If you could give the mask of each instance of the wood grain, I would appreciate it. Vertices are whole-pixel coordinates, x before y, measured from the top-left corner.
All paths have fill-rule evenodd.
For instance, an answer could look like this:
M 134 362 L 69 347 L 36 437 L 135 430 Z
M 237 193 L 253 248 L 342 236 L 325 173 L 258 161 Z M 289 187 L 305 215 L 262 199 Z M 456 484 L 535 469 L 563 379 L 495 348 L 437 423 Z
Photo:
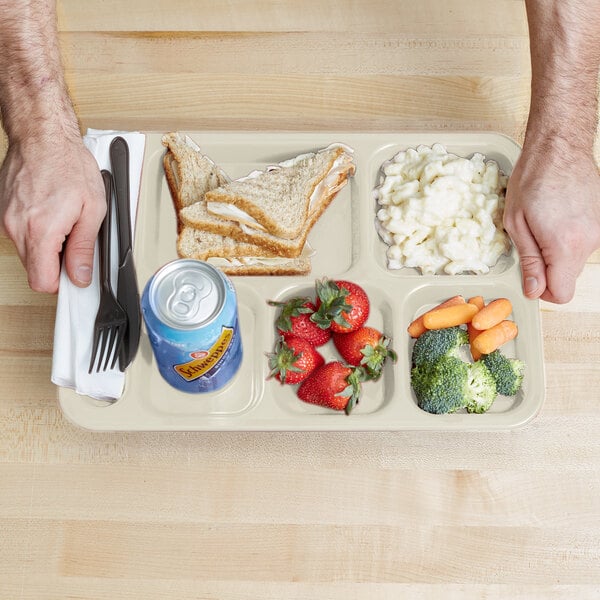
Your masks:
M 595 599 L 600 597 L 600 270 L 600 250 L 592 255 L 578 281 L 577 296 L 567 305 L 542 304 L 547 397 L 541 413 L 525 428 L 507 432 L 253 433 L 90 433 L 71 424 L 62 416 L 50 378 L 56 297 L 32 292 L 11 241 L 0 237 L 0 599 L 124 599 L 361 599 Z M 82 127 L 163 130 L 497 130 L 521 141 L 528 112 L 530 67 L 523 0 L 372 1 L 324 2 L 168 0 L 59 0 L 60 41 L 69 86 Z M 6 139 L 0 136 L 0 158 L 6 152 Z
M 482 35 L 516 33 L 527 35 L 524 7 L 522 0 L 498 0 L 482 4 L 477 0 L 448 0 L 442 5 L 436 0 L 421 0 L 417 11 L 413 2 L 388 0 L 332 2 L 325 5 L 318 0 L 306 0 L 301 3 L 291 3 L 284 0 L 234 0 L 217 4 L 209 0 L 178 0 L 176 4 L 168 0 L 132 0 L 125 5 L 117 0 L 89 0 L 85 4 L 75 0 L 59 0 L 60 29 L 67 31 L 229 31 L 234 32 L 261 31 L 374 32 L 378 33 L 419 32 L 437 37 L 440 33 L 455 32 L 458 36 L 474 30 Z

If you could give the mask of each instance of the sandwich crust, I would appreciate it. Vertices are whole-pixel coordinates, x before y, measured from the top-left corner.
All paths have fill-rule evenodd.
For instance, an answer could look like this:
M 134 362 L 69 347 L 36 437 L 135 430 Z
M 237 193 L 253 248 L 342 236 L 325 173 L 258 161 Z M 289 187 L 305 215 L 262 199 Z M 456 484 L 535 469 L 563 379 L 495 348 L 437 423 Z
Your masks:
M 210 232 L 203 231 L 188 227 L 184 227 L 178 237 L 177 246 L 178 255 L 183 258 L 193 258 L 213 263 L 224 272 L 231 275 L 300 275 L 309 273 L 311 269 L 310 257 L 301 257 L 281 261 L 277 255 L 270 254 L 262 247 L 251 244 L 239 243 L 229 238 Z M 269 259 L 275 259 L 269 264 Z

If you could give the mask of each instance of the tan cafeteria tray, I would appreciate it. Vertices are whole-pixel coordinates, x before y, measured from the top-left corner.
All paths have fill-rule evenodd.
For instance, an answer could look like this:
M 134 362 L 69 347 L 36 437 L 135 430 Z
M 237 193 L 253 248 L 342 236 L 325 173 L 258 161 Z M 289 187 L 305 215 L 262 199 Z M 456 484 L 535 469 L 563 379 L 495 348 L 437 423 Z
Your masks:
M 536 415 L 543 403 L 545 387 L 539 302 L 526 299 L 522 294 L 518 258 L 513 250 L 486 275 L 424 276 L 412 269 L 386 270 L 385 249 L 374 228 L 375 206 L 372 194 L 381 164 L 402 149 L 441 142 L 450 151 L 467 157 L 477 151 L 498 162 L 502 170 L 509 174 L 521 150 L 513 140 L 495 133 L 451 132 L 399 133 L 325 133 L 188 132 L 204 151 L 233 178 L 338 141 L 355 148 L 356 174 L 329 207 L 308 237 L 315 251 L 312 274 L 302 277 L 232 277 L 238 296 L 244 358 L 239 372 L 225 388 L 214 393 L 191 395 L 172 388 L 160 376 L 144 329 L 138 354 L 127 371 L 123 396 L 112 405 L 59 388 L 59 401 L 64 414 L 77 425 L 94 430 L 399 430 L 403 429 L 460 430 L 510 429 L 523 425 Z M 364 384 L 362 401 L 350 416 L 301 402 L 295 395 L 295 386 L 281 386 L 278 382 L 266 379 L 268 371 L 265 353 L 273 348 L 275 309 L 267 305 L 267 299 L 281 299 L 314 293 L 314 280 L 323 276 L 353 280 L 364 287 L 373 303 L 368 324 L 380 328 L 391 337 L 399 358 L 396 364 L 387 364 L 381 380 Z M 418 408 L 410 386 L 410 355 L 412 344 L 405 327 L 417 314 L 455 294 L 483 295 L 486 301 L 503 295 L 513 300 L 513 317 L 520 327 L 517 339 L 507 345 L 505 352 L 526 362 L 526 373 L 522 389 L 514 398 L 499 397 L 487 414 L 431 415 Z M 149 133 L 147 139 L 136 231 L 135 254 L 140 291 L 156 270 L 176 257 L 176 220 L 162 168 L 163 147 L 158 133 Z M 331 342 L 322 349 L 326 359 L 336 357 Z

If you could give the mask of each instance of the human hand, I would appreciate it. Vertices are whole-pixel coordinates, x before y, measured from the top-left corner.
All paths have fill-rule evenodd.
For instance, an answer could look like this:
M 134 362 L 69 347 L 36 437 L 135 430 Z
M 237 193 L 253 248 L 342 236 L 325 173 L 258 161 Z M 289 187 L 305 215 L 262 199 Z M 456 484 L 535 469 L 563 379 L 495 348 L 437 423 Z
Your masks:
M 15 244 L 18 254 L 26 269 L 30 287 L 36 291 L 55 293 L 58 289 L 60 269 L 60 255 L 64 248 L 64 257 L 67 273 L 74 284 L 85 288 L 91 281 L 94 246 L 99 228 L 106 211 L 104 190 L 99 169 L 95 160 L 77 135 L 59 141 L 39 139 L 11 143 L 0 173 L 0 214 L 4 228 Z
M 600 246 L 600 178 L 596 164 L 590 152 L 580 152 L 550 151 L 531 146 L 525 146 L 509 180 L 504 216 L 504 226 L 514 242 L 520 257 L 524 291 L 527 296 L 557 303 L 565 303 L 571 300 L 575 291 L 576 281 L 591 253 Z

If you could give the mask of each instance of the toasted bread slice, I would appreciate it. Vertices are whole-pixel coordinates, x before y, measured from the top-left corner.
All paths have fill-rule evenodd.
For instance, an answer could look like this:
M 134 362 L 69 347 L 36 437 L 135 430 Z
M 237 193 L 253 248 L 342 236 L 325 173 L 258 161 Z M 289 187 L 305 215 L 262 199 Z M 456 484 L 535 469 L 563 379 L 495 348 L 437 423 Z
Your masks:
M 162 142 L 168 149 L 163 158 L 163 165 L 167 181 L 178 219 L 178 231 L 181 231 L 183 225 L 179 217 L 181 210 L 185 207 L 200 202 L 205 206 L 204 197 L 206 192 L 227 183 L 230 179 L 225 172 L 208 157 L 202 154 L 199 147 L 188 136 L 178 132 L 165 134 L 162 138 Z M 233 221 L 231 227 L 236 225 Z
M 182 229 L 177 241 L 177 250 L 179 255 L 183 257 L 194 258 L 201 260 L 207 260 L 215 257 L 232 258 L 236 258 L 240 256 L 266 256 L 273 257 L 277 255 L 266 252 L 264 248 L 256 245 L 238 241 L 228 237 L 211 232 L 184 226 Z
M 193 258 L 208 262 L 218 267 L 227 274 L 234 275 L 300 275 L 309 273 L 311 269 L 311 262 L 309 257 L 302 256 L 297 258 L 281 258 L 275 255 L 265 256 L 265 249 L 259 246 L 237 241 L 221 235 L 184 226 L 178 237 L 177 247 L 178 255 L 183 258 Z
M 349 149 L 340 145 L 333 145 L 314 153 L 304 154 L 263 171 L 254 172 L 246 177 L 228 183 L 206 193 L 205 197 L 208 213 L 230 220 L 237 220 L 243 229 L 269 233 L 282 239 L 295 240 L 302 232 L 312 210 L 323 211 L 322 199 L 332 197 L 332 187 L 337 191 L 345 183 L 349 175 L 354 173 L 354 165 Z

